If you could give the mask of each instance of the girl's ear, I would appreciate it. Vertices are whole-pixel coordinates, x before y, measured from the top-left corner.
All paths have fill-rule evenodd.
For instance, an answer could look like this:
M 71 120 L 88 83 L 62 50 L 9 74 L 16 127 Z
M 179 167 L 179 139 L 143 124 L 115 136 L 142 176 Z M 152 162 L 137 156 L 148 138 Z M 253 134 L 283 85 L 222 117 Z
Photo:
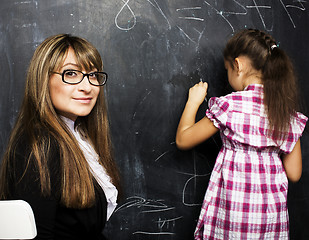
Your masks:
M 250 68 L 250 63 L 246 57 L 242 56 L 235 58 L 234 63 L 235 70 L 236 70 L 238 74 L 244 73 L 243 74 L 247 73 L 249 66 Z
M 243 68 L 241 59 L 237 57 L 236 59 L 235 57 L 234 63 L 234 67 L 237 72 L 238 73 L 242 71 L 242 67 Z

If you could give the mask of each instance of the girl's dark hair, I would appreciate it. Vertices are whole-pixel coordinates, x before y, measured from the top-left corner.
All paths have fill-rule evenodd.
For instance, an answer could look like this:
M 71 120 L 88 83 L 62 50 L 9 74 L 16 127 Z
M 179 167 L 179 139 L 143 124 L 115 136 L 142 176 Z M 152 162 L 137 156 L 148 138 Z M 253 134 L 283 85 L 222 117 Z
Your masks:
M 264 103 L 270 125 L 273 130 L 272 137 L 275 139 L 279 139 L 285 135 L 289 127 L 290 119 L 295 113 L 298 108 L 297 80 L 295 74 L 293 65 L 290 59 L 282 49 L 278 47 L 276 42 L 272 36 L 262 31 L 254 29 L 246 29 L 237 33 L 228 41 L 224 51 L 224 59 L 229 62 L 233 66 L 234 59 L 240 56 L 245 56 L 249 58 L 254 69 L 262 73 L 262 80 L 264 87 Z

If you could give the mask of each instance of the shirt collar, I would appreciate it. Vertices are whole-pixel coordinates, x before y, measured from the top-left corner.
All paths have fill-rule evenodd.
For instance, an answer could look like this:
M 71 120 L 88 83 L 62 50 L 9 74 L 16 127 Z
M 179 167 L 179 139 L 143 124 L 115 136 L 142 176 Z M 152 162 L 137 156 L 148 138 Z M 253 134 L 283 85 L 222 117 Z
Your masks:
M 75 124 L 75 121 L 72 120 L 68 118 L 61 115 L 60 116 L 60 117 L 70 130 L 73 132 L 75 131 L 75 126 L 74 128 Z
M 252 90 L 259 91 L 263 91 L 263 84 L 249 84 L 249 85 L 245 87 L 244 91 Z

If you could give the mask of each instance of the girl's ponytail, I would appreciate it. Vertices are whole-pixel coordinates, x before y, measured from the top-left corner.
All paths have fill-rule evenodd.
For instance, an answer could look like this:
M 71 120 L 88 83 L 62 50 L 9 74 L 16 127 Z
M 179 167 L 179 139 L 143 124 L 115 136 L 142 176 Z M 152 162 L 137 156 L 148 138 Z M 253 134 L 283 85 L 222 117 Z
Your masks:
M 273 137 L 276 139 L 281 138 L 288 129 L 289 124 L 291 116 L 294 115 L 297 108 L 297 96 L 298 98 L 297 89 L 297 83 L 293 65 L 291 61 L 284 51 L 278 47 L 273 43 L 269 48 L 268 54 L 263 70 L 262 69 L 264 88 L 264 104 L 266 108 L 270 125 L 274 131 Z

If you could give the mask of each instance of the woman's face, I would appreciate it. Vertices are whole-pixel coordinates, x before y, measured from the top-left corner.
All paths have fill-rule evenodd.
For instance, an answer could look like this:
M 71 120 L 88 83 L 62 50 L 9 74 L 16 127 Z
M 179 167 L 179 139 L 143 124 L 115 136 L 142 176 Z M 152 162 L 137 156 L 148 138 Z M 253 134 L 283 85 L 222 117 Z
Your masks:
M 52 103 L 56 109 L 57 113 L 74 121 L 75 121 L 78 116 L 87 116 L 91 111 L 95 105 L 100 91 L 100 86 L 95 86 L 90 84 L 87 77 L 85 76 L 82 82 L 72 85 L 73 84 L 68 84 L 62 81 L 62 76 L 58 74 L 52 74 L 49 80 L 49 89 Z M 79 69 L 73 49 L 69 48 L 65 59 L 62 66 L 54 72 L 62 73 L 65 70 L 71 69 L 75 70 L 79 70 L 85 73 L 84 69 Z M 92 71 L 96 71 L 98 69 L 92 69 Z

